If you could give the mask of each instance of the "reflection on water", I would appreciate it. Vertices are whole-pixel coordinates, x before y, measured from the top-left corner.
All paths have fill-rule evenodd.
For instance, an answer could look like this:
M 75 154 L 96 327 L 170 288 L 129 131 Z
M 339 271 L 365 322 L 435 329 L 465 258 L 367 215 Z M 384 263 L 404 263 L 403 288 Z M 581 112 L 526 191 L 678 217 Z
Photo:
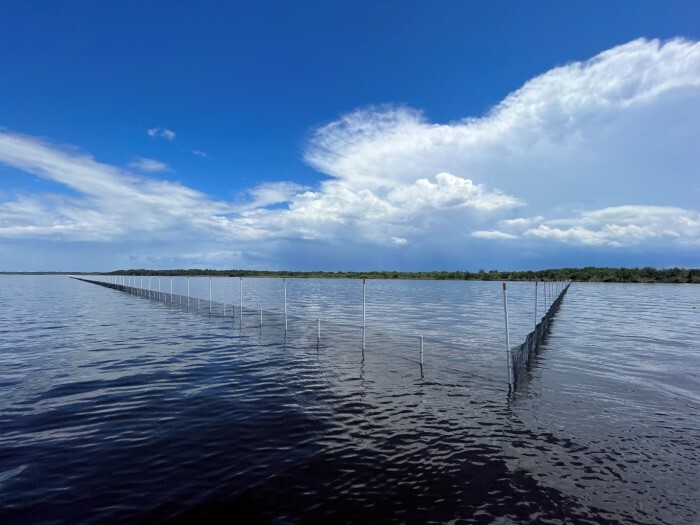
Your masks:
M 369 281 L 366 350 L 361 345 L 361 284 L 354 281 L 289 280 L 290 331 L 284 339 L 280 280 L 244 280 L 244 303 L 251 309 L 243 328 L 233 322 L 60 277 L 0 277 L 0 523 L 129 522 L 247 520 L 292 523 L 301 521 L 519 523 L 697 523 L 697 473 L 700 469 L 699 319 L 697 286 L 572 284 L 547 338 L 512 396 L 508 398 L 499 283 L 402 281 Z M 509 288 L 514 342 L 532 328 L 534 285 L 518 283 Z M 227 279 L 212 287 L 215 300 L 237 304 L 239 280 Z M 208 299 L 208 279 L 191 279 L 192 296 Z M 425 366 L 419 364 L 418 334 L 426 335 Z M 321 341 L 316 338 L 316 318 L 324 319 Z M 266 309 L 263 328 L 254 318 L 258 309 Z

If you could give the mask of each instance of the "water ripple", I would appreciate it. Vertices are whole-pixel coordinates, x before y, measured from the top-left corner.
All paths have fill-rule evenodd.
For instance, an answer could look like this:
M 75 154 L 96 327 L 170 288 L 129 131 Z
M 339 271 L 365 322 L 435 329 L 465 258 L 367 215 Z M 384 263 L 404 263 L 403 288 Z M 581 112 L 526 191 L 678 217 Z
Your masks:
M 296 316 L 285 340 L 281 316 L 272 304 L 280 281 L 245 282 L 246 302 L 259 298 L 267 322 L 261 329 L 252 314 L 241 329 L 236 322 L 58 277 L 1 277 L 0 300 L 14 302 L 0 322 L 0 523 L 89 523 L 324 522 L 507 523 L 691 523 L 698 520 L 697 473 L 700 469 L 700 396 L 697 389 L 700 330 L 686 307 L 697 302 L 697 287 L 643 287 L 612 285 L 575 285 L 568 294 L 549 334 L 511 398 L 507 394 L 498 294 L 493 283 L 371 282 L 373 320 L 363 352 L 358 327 L 357 282 L 291 282 Z M 513 285 L 515 330 L 525 333 L 532 318 L 530 287 Z M 426 334 L 425 365 L 418 362 L 415 333 Z M 238 294 L 235 280 L 220 281 L 218 289 L 228 297 Z M 324 316 L 321 341 L 316 340 L 315 317 Z

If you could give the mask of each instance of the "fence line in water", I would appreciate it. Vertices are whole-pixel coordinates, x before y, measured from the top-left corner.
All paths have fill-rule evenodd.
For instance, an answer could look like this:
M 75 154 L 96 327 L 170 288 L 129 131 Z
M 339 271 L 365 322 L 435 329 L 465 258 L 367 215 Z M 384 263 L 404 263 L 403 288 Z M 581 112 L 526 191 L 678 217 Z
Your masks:
M 512 391 L 515 386 L 519 374 L 524 365 L 529 362 L 530 354 L 535 351 L 548 331 L 550 322 L 558 308 L 571 283 L 570 281 L 543 281 L 545 313 L 538 323 L 537 315 L 538 309 L 538 293 L 539 283 L 535 280 L 535 325 L 533 330 L 527 334 L 524 342 L 511 348 L 508 320 L 507 286 L 505 281 L 502 286 L 504 307 L 506 347 L 509 387 Z
M 549 323 L 570 285 L 570 281 L 542 281 L 543 294 L 539 294 L 539 283 L 535 280 L 535 329 L 527 334 L 524 344 L 510 347 L 510 337 L 508 321 L 507 283 L 503 283 L 503 293 L 509 390 L 514 388 L 522 368 L 529 360 L 530 353 L 536 349 L 549 327 Z M 134 295 L 190 309 L 191 296 L 190 291 L 190 276 L 186 277 L 187 283 L 187 295 L 173 294 L 173 277 L 170 277 L 170 293 L 162 291 L 160 275 L 158 278 L 158 291 L 151 287 L 151 275 L 145 283 L 143 276 L 97 276 L 86 278 L 70 276 L 74 279 L 110 288 Z M 212 301 L 212 278 L 209 276 L 209 297 L 208 301 L 196 297 L 196 312 L 205 311 L 211 316 L 230 318 L 234 326 L 238 313 L 240 329 L 244 324 L 243 280 L 240 276 L 240 305 L 237 312 L 234 303 Z M 362 278 L 362 349 L 364 353 L 366 339 L 366 280 Z M 284 306 L 282 326 L 286 340 L 288 330 L 287 299 L 287 280 L 283 277 Z M 244 314 L 255 319 L 255 326 L 263 330 L 263 310 L 250 309 Z M 424 351 L 424 343 L 423 336 L 419 334 L 418 356 L 422 374 Z M 545 314 L 538 322 L 538 296 L 542 296 Z M 320 319 L 317 319 L 316 341 L 321 342 Z M 275 325 L 272 321 L 265 326 Z

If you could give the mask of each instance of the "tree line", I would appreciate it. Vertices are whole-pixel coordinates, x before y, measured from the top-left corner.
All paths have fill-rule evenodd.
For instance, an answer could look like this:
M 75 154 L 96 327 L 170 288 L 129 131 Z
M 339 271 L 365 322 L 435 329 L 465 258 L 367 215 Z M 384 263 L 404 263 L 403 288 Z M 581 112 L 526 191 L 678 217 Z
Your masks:
M 122 270 L 106 273 L 110 275 L 181 276 L 255 277 L 324 278 L 349 279 L 407 279 L 452 280 L 515 281 L 556 280 L 568 280 L 580 282 L 656 283 L 700 283 L 700 269 L 673 268 L 667 269 L 658 269 L 650 267 L 635 268 L 585 267 L 583 268 L 564 268 L 540 270 L 517 271 L 479 270 L 475 272 L 469 271 L 432 271 L 424 272 L 378 271 L 359 272 L 355 271 L 342 272 L 320 271 L 276 271 L 235 269 L 229 270 L 191 269 L 155 270 L 137 269 Z

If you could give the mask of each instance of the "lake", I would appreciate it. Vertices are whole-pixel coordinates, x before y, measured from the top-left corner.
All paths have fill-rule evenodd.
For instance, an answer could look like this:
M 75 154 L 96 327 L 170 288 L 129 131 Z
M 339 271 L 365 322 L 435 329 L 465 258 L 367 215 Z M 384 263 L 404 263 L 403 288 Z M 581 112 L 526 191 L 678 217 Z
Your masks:
M 501 283 L 492 282 L 370 280 L 366 286 L 366 330 L 363 350 L 361 281 L 287 279 L 288 329 L 285 337 L 283 282 L 279 279 L 243 279 L 244 316 L 240 316 L 240 279 L 212 278 L 213 309 L 209 311 L 209 278 L 190 278 L 190 305 L 141 297 L 60 276 L 0 276 L 0 523 L 202 523 L 223 521 L 289 523 L 329 522 L 366 523 L 558 523 L 683 524 L 700 522 L 700 287 L 692 285 L 573 283 L 554 318 L 549 333 L 509 395 Z M 534 283 L 509 283 L 510 345 L 520 344 L 535 322 Z M 174 278 L 173 293 L 187 296 L 187 279 Z M 424 337 L 424 365 L 419 361 L 419 335 Z M 161 278 L 161 292 L 170 292 L 170 279 Z M 544 296 L 539 286 L 538 313 L 542 316 Z M 151 278 L 151 291 L 159 290 L 157 279 Z

